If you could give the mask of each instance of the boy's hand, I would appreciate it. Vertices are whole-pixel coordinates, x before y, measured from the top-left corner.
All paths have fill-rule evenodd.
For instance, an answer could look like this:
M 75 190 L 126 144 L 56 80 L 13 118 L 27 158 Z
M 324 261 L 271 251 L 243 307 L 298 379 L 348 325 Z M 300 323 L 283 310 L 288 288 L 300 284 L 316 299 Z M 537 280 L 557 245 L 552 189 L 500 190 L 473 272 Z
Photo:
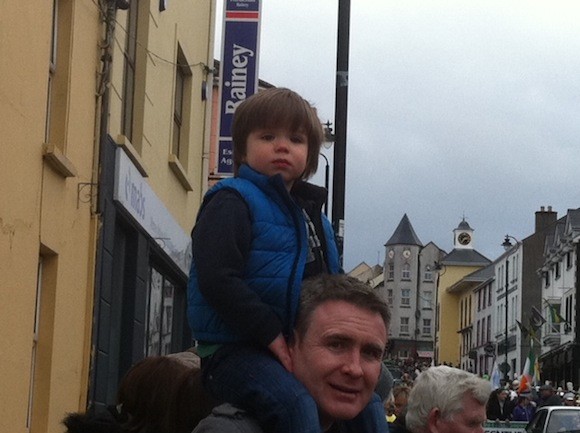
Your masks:
M 282 334 L 279 334 L 268 346 L 269 350 L 275 355 L 282 364 L 288 371 L 292 372 L 292 363 L 287 343 Z

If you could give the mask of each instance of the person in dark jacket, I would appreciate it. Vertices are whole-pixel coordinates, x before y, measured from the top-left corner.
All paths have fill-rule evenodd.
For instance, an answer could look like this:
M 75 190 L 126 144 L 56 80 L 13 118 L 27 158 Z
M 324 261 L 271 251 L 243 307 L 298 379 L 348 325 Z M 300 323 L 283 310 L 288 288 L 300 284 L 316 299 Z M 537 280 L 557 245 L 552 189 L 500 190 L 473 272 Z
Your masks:
M 236 107 L 232 128 L 234 177 L 217 183 L 205 196 L 192 234 L 193 256 L 188 287 L 188 319 L 201 356 L 204 386 L 217 398 L 228 402 L 255 415 L 266 430 L 287 433 L 320 433 L 316 404 L 300 382 L 293 376 L 287 340 L 291 336 L 296 318 L 302 280 L 321 274 L 337 274 L 340 270 L 338 252 L 331 225 L 322 212 L 327 190 L 304 181 L 316 172 L 323 135 L 322 127 L 314 108 L 297 93 L 285 88 L 271 88 L 253 95 Z M 370 411 L 362 416 L 374 420 L 378 432 L 387 428 L 384 412 Z
M 503 388 L 499 388 L 491 392 L 488 402 L 487 401 L 486 414 L 487 418 L 494 421 L 499 420 L 501 421 L 510 420 L 514 406 L 514 403 L 509 398 L 509 390 Z
M 538 403 L 538 407 L 549 406 L 558 406 L 562 405 L 562 401 L 560 397 L 556 394 L 554 388 L 549 384 L 545 384 L 540 387 L 540 397 Z

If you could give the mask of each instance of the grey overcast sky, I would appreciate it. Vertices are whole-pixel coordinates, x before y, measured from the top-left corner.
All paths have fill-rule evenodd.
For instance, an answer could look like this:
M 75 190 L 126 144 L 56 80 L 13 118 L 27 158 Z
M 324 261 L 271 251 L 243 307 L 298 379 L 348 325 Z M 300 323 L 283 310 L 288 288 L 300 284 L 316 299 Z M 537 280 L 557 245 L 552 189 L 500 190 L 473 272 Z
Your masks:
M 562 217 L 568 208 L 580 208 L 580 1 L 492 0 L 351 0 L 351 8 L 344 267 L 347 272 L 364 260 L 369 266 L 384 261 L 384 245 L 406 212 L 423 244 L 432 241 L 446 251 L 452 250 L 452 231 L 464 217 L 475 231 L 475 248 L 493 261 L 502 251 L 501 244 L 506 233 L 522 240 L 534 231 L 534 212 L 549 205 Z M 274 85 L 296 90 L 317 107 L 322 121 L 334 119 L 336 52 L 338 0 L 263 0 L 260 57 L 260 78 Z M 216 58 L 220 55 L 222 1 L 218 0 Z M 323 185 L 324 162 L 321 158 L 319 172 L 312 181 Z

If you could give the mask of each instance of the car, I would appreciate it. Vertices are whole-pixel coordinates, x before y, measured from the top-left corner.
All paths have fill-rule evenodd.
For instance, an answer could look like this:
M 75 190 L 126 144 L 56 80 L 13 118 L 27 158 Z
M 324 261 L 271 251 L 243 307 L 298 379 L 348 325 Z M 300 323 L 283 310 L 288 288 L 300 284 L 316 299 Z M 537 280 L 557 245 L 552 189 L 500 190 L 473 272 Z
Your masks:
M 538 408 L 534 417 L 526 427 L 524 432 L 529 433 L 580 433 L 580 407 L 568 406 L 548 406 Z

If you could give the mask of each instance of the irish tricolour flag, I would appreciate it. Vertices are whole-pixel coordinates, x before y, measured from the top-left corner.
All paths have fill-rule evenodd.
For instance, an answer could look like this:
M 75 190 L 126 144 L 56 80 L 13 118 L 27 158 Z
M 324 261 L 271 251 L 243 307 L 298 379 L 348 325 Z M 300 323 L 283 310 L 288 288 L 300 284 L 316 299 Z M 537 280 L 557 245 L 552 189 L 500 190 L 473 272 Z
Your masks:
M 530 348 L 528 356 L 525 362 L 524 366 L 520 380 L 519 392 L 529 392 L 533 384 L 534 383 L 540 380 L 539 376 L 539 372 L 538 363 L 535 355 L 533 349 L 533 339 L 530 342 Z

